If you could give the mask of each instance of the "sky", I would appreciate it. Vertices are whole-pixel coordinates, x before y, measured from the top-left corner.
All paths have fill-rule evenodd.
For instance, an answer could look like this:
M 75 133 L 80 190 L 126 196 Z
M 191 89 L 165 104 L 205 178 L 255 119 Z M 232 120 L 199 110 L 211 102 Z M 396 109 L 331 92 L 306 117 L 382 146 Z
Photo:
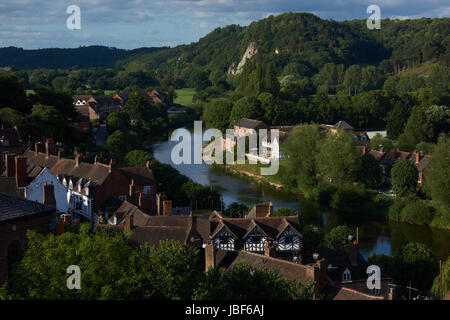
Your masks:
M 71 48 L 90 45 L 102 45 L 127 49 L 158 46 L 173 46 L 195 42 L 216 28 L 232 24 L 247 25 L 253 21 L 272 15 L 276 15 L 286 12 L 310 12 L 324 19 L 332 19 L 338 21 L 356 19 L 366 19 L 371 15 L 366 12 L 369 5 L 378 5 L 381 10 L 381 18 L 411 19 L 425 17 L 450 17 L 450 0 L 444 0 L 281 0 L 0 0 L 0 47 L 13 46 L 29 49 L 56 47 L 63 48 Z M 71 4 L 80 7 L 80 29 L 68 29 L 66 22 L 71 14 L 65 12 Z

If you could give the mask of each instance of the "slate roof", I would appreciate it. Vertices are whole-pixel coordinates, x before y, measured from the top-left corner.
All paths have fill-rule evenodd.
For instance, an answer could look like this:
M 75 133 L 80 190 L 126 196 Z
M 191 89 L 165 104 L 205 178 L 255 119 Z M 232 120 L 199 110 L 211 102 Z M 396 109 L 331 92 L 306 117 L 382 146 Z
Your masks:
M 130 184 L 132 179 L 134 179 L 135 186 L 136 185 L 148 185 L 155 184 L 155 179 L 152 170 L 146 167 L 124 167 L 119 169 L 127 179 Z
M 324 246 L 320 246 L 315 250 L 319 255 L 319 259 L 325 259 L 327 266 L 327 273 L 329 278 L 336 282 L 342 282 L 342 276 L 343 272 L 348 268 L 351 273 L 351 280 L 353 281 L 363 279 L 367 279 L 366 271 L 368 264 L 364 259 L 358 252 L 357 257 L 356 265 L 352 265 L 348 251 L 339 248 L 331 249 Z
M 334 125 L 335 130 L 336 129 L 353 130 L 355 129 L 345 121 L 342 120 L 338 122 Z
M 265 127 L 266 126 L 264 122 L 257 120 L 250 119 L 246 118 L 242 118 L 242 119 L 238 121 L 235 125 L 236 126 L 250 129 L 254 129 L 261 125 L 262 123 Z
M 19 218 L 36 214 L 44 213 L 48 213 L 55 212 L 55 208 L 35 202 L 20 198 L 16 196 L 10 195 L 4 193 L 0 193 L 0 221 L 6 221 L 12 219 Z
M 0 176 L 0 192 L 3 193 L 20 196 L 22 191 L 17 188 L 16 181 L 15 177 L 12 177 Z

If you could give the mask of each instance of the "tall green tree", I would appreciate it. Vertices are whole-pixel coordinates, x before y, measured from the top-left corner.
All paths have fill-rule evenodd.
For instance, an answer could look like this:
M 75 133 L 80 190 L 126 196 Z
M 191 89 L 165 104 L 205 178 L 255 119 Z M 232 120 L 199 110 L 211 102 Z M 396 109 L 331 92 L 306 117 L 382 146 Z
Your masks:
M 231 101 L 227 99 L 216 99 L 211 102 L 205 106 L 203 113 L 202 118 L 205 122 L 208 128 L 213 128 L 221 130 L 223 133 L 229 126 L 229 122 L 230 114 L 233 108 L 233 105 Z
M 358 173 L 358 181 L 362 183 L 368 187 L 374 189 L 380 184 L 381 180 L 381 169 L 378 162 L 370 153 L 365 153 L 361 158 L 361 167 Z
M 355 231 L 346 225 L 339 225 L 328 232 L 325 236 L 324 242 L 326 246 L 333 249 L 339 246 L 342 248 L 349 248 L 351 244 L 355 239 Z
M 431 158 L 431 161 L 426 168 L 424 174 L 424 187 L 425 191 L 432 199 L 440 202 L 448 208 L 450 208 L 450 175 L 448 174 L 450 159 L 450 137 L 446 135 L 442 135 L 439 139 Z
M 424 291 L 430 289 L 432 286 L 434 277 L 436 276 L 439 270 L 437 261 L 430 248 L 421 243 L 409 243 L 400 249 L 400 250 L 394 257 L 395 270 L 393 275 L 396 282 L 397 283 L 403 286 L 407 286 L 411 283 L 411 287 L 418 288 Z
M 286 141 L 282 146 L 282 150 L 285 154 L 286 160 L 285 170 L 283 172 L 281 177 L 284 183 L 293 188 L 306 192 L 310 191 L 317 183 L 316 177 L 318 172 L 316 160 L 316 155 L 319 151 L 319 148 L 323 141 L 323 136 L 319 133 L 317 125 L 301 125 L 296 127 L 295 127 Z
M 415 193 L 417 185 L 418 177 L 418 172 L 413 162 L 409 161 L 405 159 L 400 159 L 395 162 L 393 166 L 391 171 L 392 189 L 395 194 L 402 196 Z
M 317 163 L 318 171 L 322 180 L 333 185 L 339 185 L 343 183 L 352 182 L 357 178 L 357 174 L 361 167 L 360 151 L 356 146 L 355 142 L 351 135 L 341 130 L 339 133 L 335 134 L 327 133 L 326 139 L 321 144 L 319 147 L 319 152 L 317 155 Z
M 263 118 L 264 112 L 258 99 L 254 97 L 244 97 L 235 102 L 231 112 L 229 122 L 230 120 L 230 126 L 234 126 L 239 120 L 243 118 L 256 119 L 258 120 Z

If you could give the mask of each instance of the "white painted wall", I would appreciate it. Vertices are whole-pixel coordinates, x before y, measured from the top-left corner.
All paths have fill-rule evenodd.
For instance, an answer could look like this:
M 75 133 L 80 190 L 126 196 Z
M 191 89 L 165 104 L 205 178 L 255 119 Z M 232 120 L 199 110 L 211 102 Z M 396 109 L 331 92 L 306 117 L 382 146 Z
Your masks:
M 64 213 L 68 212 L 69 205 L 67 188 L 51 173 L 49 169 L 44 168 L 28 187 L 26 187 L 25 194 L 26 199 L 43 203 L 43 187 L 45 183 L 53 183 L 54 187 L 56 206 L 57 211 Z

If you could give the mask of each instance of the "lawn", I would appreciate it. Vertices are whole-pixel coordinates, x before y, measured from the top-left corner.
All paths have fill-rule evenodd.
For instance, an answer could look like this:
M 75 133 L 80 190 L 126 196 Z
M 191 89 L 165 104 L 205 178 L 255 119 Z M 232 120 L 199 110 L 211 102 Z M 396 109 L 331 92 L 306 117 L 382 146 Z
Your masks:
M 185 88 L 181 89 L 177 89 L 176 91 L 177 97 L 174 102 L 174 103 L 179 104 L 186 106 L 188 106 L 192 104 L 193 97 L 195 93 L 195 89 L 191 88 Z

